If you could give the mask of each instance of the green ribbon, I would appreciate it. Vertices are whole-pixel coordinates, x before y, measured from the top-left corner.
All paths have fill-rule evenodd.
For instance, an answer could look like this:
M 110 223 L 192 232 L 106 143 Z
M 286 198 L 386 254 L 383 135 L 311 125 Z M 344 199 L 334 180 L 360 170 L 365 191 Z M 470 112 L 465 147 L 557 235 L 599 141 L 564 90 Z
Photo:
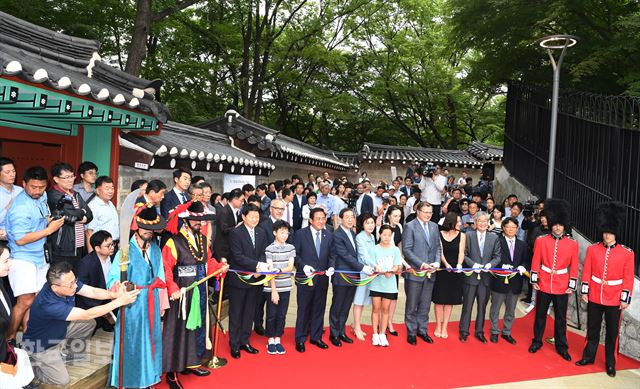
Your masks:
M 202 322 L 200 304 L 200 294 L 199 287 L 195 286 L 193 289 L 190 308 L 188 318 L 186 324 L 186 328 L 189 330 L 196 330 L 202 326 Z

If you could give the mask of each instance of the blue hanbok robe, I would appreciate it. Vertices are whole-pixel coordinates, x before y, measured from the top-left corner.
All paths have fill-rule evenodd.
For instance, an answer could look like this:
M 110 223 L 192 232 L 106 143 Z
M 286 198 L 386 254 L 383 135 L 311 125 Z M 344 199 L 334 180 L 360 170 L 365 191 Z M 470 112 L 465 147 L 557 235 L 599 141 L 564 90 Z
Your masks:
M 160 383 L 162 371 L 162 337 L 160 307 L 160 289 L 154 289 L 150 292 L 154 294 L 154 307 L 153 332 L 150 331 L 149 308 L 149 289 L 141 289 L 136 301 L 125 308 L 124 341 L 123 386 L 129 388 L 144 388 Z M 157 278 L 165 281 L 164 270 L 160 248 L 154 243 L 150 243 L 147 253 L 150 264 L 146 261 L 134 237 L 130 238 L 128 274 L 127 280 L 138 286 L 148 286 Z M 110 381 L 111 386 L 118 387 L 119 371 L 119 362 L 120 316 L 115 327 L 115 339 Z M 122 251 L 119 251 L 113 261 L 107 282 L 107 287 L 111 288 L 116 282 L 120 281 L 120 255 Z

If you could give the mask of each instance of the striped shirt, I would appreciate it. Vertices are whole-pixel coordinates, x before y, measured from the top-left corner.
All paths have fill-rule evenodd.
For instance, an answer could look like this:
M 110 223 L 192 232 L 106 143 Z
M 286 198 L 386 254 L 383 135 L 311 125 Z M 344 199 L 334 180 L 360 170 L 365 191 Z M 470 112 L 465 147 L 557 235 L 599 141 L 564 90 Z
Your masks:
M 290 244 L 286 243 L 282 245 L 275 241 L 267 247 L 265 251 L 266 260 L 271 262 L 274 268 L 283 269 L 287 267 L 289 260 L 295 259 L 296 253 L 294 246 Z M 289 292 L 292 288 L 292 282 L 291 275 L 290 273 L 275 276 L 276 292 Z M 271 292 L 270 282 L 264 286 L 264 292 Z

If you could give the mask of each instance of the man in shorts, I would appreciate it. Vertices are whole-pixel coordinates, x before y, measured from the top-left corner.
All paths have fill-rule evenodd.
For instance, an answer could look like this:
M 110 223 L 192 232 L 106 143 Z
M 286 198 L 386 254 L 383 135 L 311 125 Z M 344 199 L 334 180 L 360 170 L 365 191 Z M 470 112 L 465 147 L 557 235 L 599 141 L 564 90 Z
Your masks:
M 27 314 L 36 296 L 46 281 L 46 274 L 49 266 L 45 258 L 45 247 L 46 237 L 59 229 L 64 224 L 64 219 L 52 219 L 47 203 L 46 189 L 48 177 L 45 169 L 41 167 L 31 167 L 25 171 L 23 183 L 24 190 L 15 198 L 8 211 L 6 222 L 9 245 L 13 261 L 9 273 L 9 281 L 17 302 L 13 308 L 7 338 L 9 342 L 15 344 L 15 339 L 20 323 L 26 331 Z

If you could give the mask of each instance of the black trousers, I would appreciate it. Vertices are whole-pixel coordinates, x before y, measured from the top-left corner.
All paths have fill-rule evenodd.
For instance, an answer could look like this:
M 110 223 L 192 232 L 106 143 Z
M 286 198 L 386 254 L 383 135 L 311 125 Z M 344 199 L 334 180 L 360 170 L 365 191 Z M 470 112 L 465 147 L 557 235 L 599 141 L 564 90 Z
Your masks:
M 568 352 L 568 346 L 566 332 L 566 328 L 567 324 L 566 315 L 568 304 L 568 294 L 556 295 L 543 292 L 539 290 L 536 294 L 537 298 L 535 306 L 536 308 L 536 314 L 534 324 L 534 337 L 531 344 L 538 345 L 542 345 L 542 339 L 544 332 L 549 305 L 553 302 L 555 320 L 554 329 L 555 347 L 558 352 Z
M 332 303 L 330 309 L 330 314 L 329 318 L 330 326 L 330 336 L 337 337 L 341 335 L 345 335 L 345 327 L 349 314 L 350 308 L 353 302 L 356 291 L 356 286 L 349 286 L 351 285 L 343 286 L 333 285 L 333 292 Z
M 269 337 L 281 337 L 284 332 L 287 311 L 288 309 L 290 297 L 290 292 L 279 292 L 279 300 L 278 304 L 274 304 L 271 300 L 271 292 L 262 292 L 262 299 L 266 300 L 266 329 L 265 334 Z
M 254 319 L 254 325 L 253 323 L 254 328 L 265 328 L 264 322 L 265 306 L 270 299 L 270 293 L 262 293 L 259 298 L 256 307 L 256 313 Z
M 432 216 L 430 220 L 435 223 L 437 224 L 439 222 L 440 218 L 441 209 L 442 205 L 440 204 L 437 205 L 431 204 L 432 208 L 432 212 L 433 212 Z
M 597 303 L 589 302 L 587 308 L 587 329 L 586 344 L 584 349 L 582 358 L 592 362 L 595 360 L 597 349 L 599 343 L 602 320 L 604 315 L 606 333 L 605 338 L 605 347 L 606 363 L 607 367 L 615 367 L 616 360 L 615 356 L 617 349 L 617 340 L 619 332 L 619 327 L 621 312 L 618 306 L 605 306 Z
M 328 287 L 328 277 L 315 277 L 313 287 L 302 285 L 298 285 L 297 290 L 297 305 L 298 305 L 295 331 L 296 335 L 296 343 L 304 343 L 309 335 L 313 341 L 321 340 L 323 327 L 327 293 Z
M 244 288 L 233 286 L 228 289 L 230 289 L 229 302 L 229 332 L 230 346 L 232 350 L 237 350 L 244 345 L 249 344 L 249 338 L 251 331 L 256 308 L 256 304 L 263 290 L 263 286 L 252 286 L 248 288 Z
M 476 307 L 475 334 L 484 334 L 484 329 L 485 315 L 490 293 L 489 287 L 481 282 L 477 285 L 463 284 L 463 304 L 459 326 L 459 333 L 462 335 L 469 335 L 470 324 L 474 302 L 478 301 Z M 474 273 L 471 277 L 476 277 Z

